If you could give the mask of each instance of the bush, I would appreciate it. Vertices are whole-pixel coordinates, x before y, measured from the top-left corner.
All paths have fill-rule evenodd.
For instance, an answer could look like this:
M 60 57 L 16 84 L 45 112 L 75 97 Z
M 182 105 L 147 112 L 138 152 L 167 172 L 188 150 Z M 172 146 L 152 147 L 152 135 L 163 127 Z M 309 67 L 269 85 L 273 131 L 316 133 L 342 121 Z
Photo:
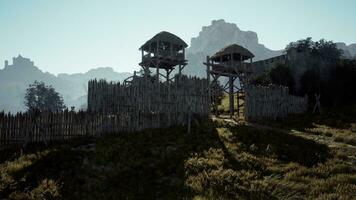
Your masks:
M 349 105 L 355 102 L 356 98 L 356 94 L 353 88 L 356 84 L 356 61 L 342 61 L 331 69 L 328 76 L 328 79 L 324 80 L 321 77 L 320 71 L 315 67 L 307 71 L 302 75 L 300 80 L 301 88 L 298 94 L 302 95 L 306 93 L 313 103 L 315 99 L 314 94 L 321 94 L 321 101 L 322 105 L 327 106 L 332 106 Z
M 278 85 L 282 85 L 288 87 L 291 94 L 293 94 L 294 90 L 295 82 L 293 77 L 292 72 L 289 66 L 281 63 L 278 63 L 277 65 L 272 68 L 266 73 L 262 74 L 253 80 L 253 84 L 266 86 L 272 84 Z
M 40 82 L 36 81 L 34 83 L 30 84 L 28 89 L 26 91 L 25 98 L 25 102 L 24 102 L 29 111 L 35 110 L 46 111 L 59 111 L 65 109 L 65 105 L 64 104 L 63 99 L 55 89 L 51 86 L 47 86 L 44 82 Z
M 356 93 L 354 92 L 354 88 L 356 84 L 356 61 L 344 61 L 331 71 L 331 75 L 327 85 L 326 86 L 325 90 L 329 91 L 329 95 L 328 95 L 332 100 L 333 105 L 338 105 L 351 104 L 355 102 L 356 100 Z
M 293 76 L 291 70 L 289 66 L 284 64 L 277 64 L 275 67 L 270 70 L 268 74 L 272 84 L 287 86 L 289 89 L 290 93 L 294 93 L 294 84 L 295 84 Z

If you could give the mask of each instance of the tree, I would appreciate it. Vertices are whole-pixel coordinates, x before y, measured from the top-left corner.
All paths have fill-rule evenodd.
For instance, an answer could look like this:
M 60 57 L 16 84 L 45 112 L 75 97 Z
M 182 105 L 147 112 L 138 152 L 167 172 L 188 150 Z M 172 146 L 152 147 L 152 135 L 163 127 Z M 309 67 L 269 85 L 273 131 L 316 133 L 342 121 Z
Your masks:
M 290 93 L 293 93 L 294 89 L 294 80 L 293 75 L 289 66 L 279 63 L 281 64 L 278 64 L 270 70 L 268 74 L 269 78 L 270 79 L 272 84 L 287 86 L 289 89 Z
M 299 52 L 310 52 L 312 55 L 321 59 L 334 60 L 334 61 L 339 60 L 343 52 L 342 50 L 338 49 L 336 44 L 332 41 L 327 41 L 324 39 L 314 42 L 311 37 L 307 37 L 309 38 L 299 40 L 296 42 L 292 42 L 288 44 L 285 50 L 289 53 L 292 49 L 296 49 L 298 53 Z
M 224 90 L 222 86 L 219 81 L 215 81 L 217 82 L 212 82 L 211 89 L 211 102 L 213 105 L 213 109 L 215 113 L 217 110 L 218 105 L 220 105 L 224 96 Z
M 252 82 L 254 84 L 266 86 L 272 84 L 278 85 L 282 85 L 288 87 L 291 94 L 295 93 L 294 92 L 294 83 L 295 83 L 293 75 L 291 70 L 289 66 L 285 64 L 279 63 L 277 64 L 267 72 L 262 74 L 255 78 Z
M 258 85 L 267 86 L 271 84 L 272 84 L 268 73 L 264 73 L 259 75 L 254 79 L 252 80 L 252 84 Z
M 322 86 L 320 77 L 319 73 L 315 70 L 313 69 L 311 69 L 307 71 L 301 76 L 300 82 L 301 84 L 301 89 L 300 93 L 302 94 L 306 94 L 312 99 L 313 99 L 315 94 L 320 94 L 321 92 L 321 86 Z
M 331 75 L 325 90 L 327 90 L 330 94 L 329 96 L 332 101 L 332 105 L 339 105 L 354 104 L 356 100 L 356 93 L 354 92 L 354 88 L 356 84 L 356 61 L 348 61 L 346 60 L 342 62 L 336 67 L 331 71 Z
M 66 108 L 64 104 L 63 99 L 55 89 L 51 86 L 46 86 L 44 82 L 40 82 L 36 81 L 28 86 L 30 87 L 26 89 L 25 100 L 25 104 L 29 111 L 37 110 L 42 111 L 53 111 L 51 112 L 60 111 Z
M 313 42 L 311 37 L 308 37 L 308 38 L 296 41 L 297 42 L 292 42 L 288 44 L 285 50 L 288 52 L 292 49 L 297 49 L 298 52 L 303 52 L 310 51 L 314 45 L 314 42 Z
M 343 52 L 342 50 L 338 49 L 336 43 L 334 43 L 331 41 L 327 41 L 324 39 L 322 39 L 316 42 L 313 42 L 312 50 L 312 54 L 319 57 L 323 59 L 326 59 L 334 61 L 338 61 L 340 58 Z

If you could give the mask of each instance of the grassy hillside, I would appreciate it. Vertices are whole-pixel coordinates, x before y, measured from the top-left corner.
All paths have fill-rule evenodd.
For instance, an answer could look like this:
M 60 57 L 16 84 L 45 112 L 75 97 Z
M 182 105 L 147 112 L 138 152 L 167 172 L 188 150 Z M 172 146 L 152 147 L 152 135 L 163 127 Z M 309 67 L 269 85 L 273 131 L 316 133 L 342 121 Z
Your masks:
M 336 198 L 351 199 L 356 190 L 356 147 L 354 143 L 347 142 L 346 138 L 356 139 L 354 126 L 355 122 L 345 121 L 344 127 L 336 127 L 329 124 L 318 124 L 312 121 L 320 117 L 311 116 L 309 125 L 303 129 L 300 122 L 296 130 L 296 122 L 290 122 L 284 127 L 277 123 L 273 124 L 274 129 L 265 129 L 247 124 L 238 125 L 224 121 L 206 122 L 193 129 L 189 135 L 184 127 L 180 127 L 158 130 L 148 130 L 140 133 L 122 134 L 118 136 L 108 136 L 103 138 L 74 141 L 70 144 L 54 145 L 46 148 L 37 146 L 20 156 L 3 157 L 0 167 L 0 199 L 183 199 L 277 199 L 284 198 L 302 199 L 306 198 L 317 199 L 332 199 Z

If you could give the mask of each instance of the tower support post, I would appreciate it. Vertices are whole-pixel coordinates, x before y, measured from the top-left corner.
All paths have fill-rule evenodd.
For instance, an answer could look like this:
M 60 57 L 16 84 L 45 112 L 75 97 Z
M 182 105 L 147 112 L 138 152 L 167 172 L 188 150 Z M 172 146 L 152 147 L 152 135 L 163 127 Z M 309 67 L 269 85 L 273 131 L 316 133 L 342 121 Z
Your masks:
M 233 76 L 229 76 L 229 108 L 230 118 L 232 118 L 234 114 L 234 78 Z

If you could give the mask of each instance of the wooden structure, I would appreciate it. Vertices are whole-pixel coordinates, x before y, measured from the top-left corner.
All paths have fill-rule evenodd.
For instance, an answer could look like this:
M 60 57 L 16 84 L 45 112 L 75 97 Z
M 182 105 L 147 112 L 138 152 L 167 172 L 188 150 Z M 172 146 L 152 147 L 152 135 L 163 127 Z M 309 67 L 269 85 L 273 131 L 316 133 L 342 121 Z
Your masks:
M 208 55 L 206 63 L 204 63 L 207 67 L 207 79 L 210 84 L 210 76 L 213 79 L 211 83 L 212 86 L 217 82 L 220 77 L 225 77 L 229 79 L 223 88 L 225 92 L 229 94 L 229 101 L 230 119 L 234 114 L 234 94 L 237 94 L 237 110 L 238 114 L 241 105 L 239 99 L 244 96 L 240 95 L 243 93 L 243 87 L 247 84 L 252 73 L 252 67 L 251 69 L 253 54 L 249 50 L 236 44 L 232 44 L 222 49 L 210 57 Z M 214 97 L 214 90 L 209 90 L 209 96 Z M 239 88 L 235 83 L 235 79 L 239 79 Z M 249 63 L 245 62 L 249 60 Z
M 206 92 L 208 87 L 205 79 L 191 78 L 177 74 L 172 81 L 168 83 L 156 83 L 155 77 L 145 76 L 139 76 L 135 75 L 130 84 L 123 84 L 113 82 L 109 83 L 104 80 L 90 80 L 88 86 L 88 111 L 95 113 L 105 113 L 109 114 L 124 113 L 129 113 L 132 119 L 138 122 L 146 115 L 150 113 L 158 113 L 162 115 L 161 122 L 162 126 L 166 126 L 181 124 L 185 124 L 187 116 L 192 115 L 207 116 L 209 108 L 208 97 Z
M 263 119 L 275 120 L 278 119 L 284 119 L 290 114 L 294 114 L 303 113 L 307 111 L 308 107 L 308 96 L 303 97 L 295 96 L 290 95 L 288 87 L 276 85 L 264 86 L 248 85 L 244 88 L 245 90 L 244 115 L 246 120 L 253 121 Z
M 104 80 L 93 80 L 89 81 L 88 96 L 88 112 L 82 112 L 66 111 L 57 113 L 47 112 L 40 113 L 36 116 L 26 113 L 8 114 L 4 113 L 0 113 L 0 150 L 7 147 L 15 145 L 24 145 L 28 143 L 39 142 L 47 143 L 48 142 L 63 141 L 75 138 L 84 137 L 99 137 L 107 133 L 118 134 L 125 132 L 130 132 L 139 131 L 152 128 L 163 128 L 178 125 L 187 125 L 189 130 L 191 120 L 194 116 L 207 118 L 209 108 L 206 79 L 192 78 L 176 75 L 168 87 L 166 83 L 156 84 L 155 77 L 143 76 L 143 77 L 135 75 L 130 84 L 123 84 L 111 82 L 109 83 Z M 168 88 L 173 88 L 172 92 L 168 93 Z
M 168 81 L 170 80 L 170 73 L 174 70 L 175 66 L 179 66 L 179 73 L 180 75 L 182 70 L 187 64 L 187 60 L 185 60 L 185 49 L 188 45 L 181 39 L 177 36 L 171 33 L 164 31 L 162 31 L 149 40 L 139 48 L 142 54 L 142 61 L 138 64 L 142 67 L 145 74 L 149 74 L 150 68 L 154 68 L 156 71 L 156 77 L 159 82 L 160 75 Z M 166 71 L 165 75 L 160 73 L 160 68 Z
M 22 113 L 12 114 L 0 113 L 0 150 L 15 145 L 19 145 L 24 146 L 29 143 L 34 143 L 38 142 L 45 143 L 59 141 L 64 141 L 76 138 L 85 137 L 99 137 L 107 133 L 119 134 L 123 132 L 130 132 L 139 130 L 138 122 L 134 121 L 128 113 L 118 113 L 114 115 L 110 115 L 99 113 L 77 112 L 65 110 L 67 111 L 57 113 L 47 112 L 41 112 L 38 116 L 34 116 L 28 113 Z M 158 128 L 157 118 L 158 120 L 158 113 L 151 113 L 139 122 L 148 126 L 147 128 Z

